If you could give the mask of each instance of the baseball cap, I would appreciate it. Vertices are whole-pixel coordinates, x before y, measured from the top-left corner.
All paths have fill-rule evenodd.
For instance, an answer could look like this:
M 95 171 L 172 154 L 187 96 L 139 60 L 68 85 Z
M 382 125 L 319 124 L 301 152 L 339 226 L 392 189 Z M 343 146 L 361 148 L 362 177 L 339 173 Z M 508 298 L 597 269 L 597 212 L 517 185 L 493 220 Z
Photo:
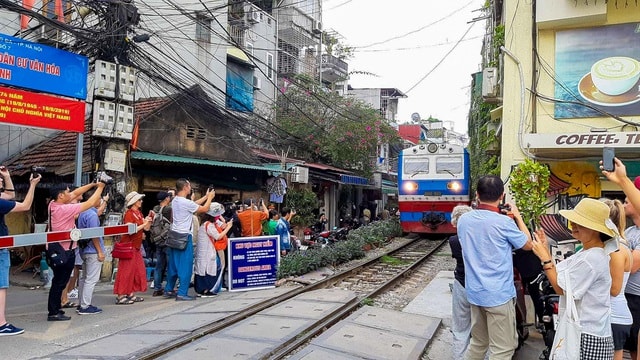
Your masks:
M 171 194 L 167 192 L 163 191 L 161 191 L 157 194 L 157 198 L 158 202 L 160 202 L 166 199 L 166 198 L 171 196 Z

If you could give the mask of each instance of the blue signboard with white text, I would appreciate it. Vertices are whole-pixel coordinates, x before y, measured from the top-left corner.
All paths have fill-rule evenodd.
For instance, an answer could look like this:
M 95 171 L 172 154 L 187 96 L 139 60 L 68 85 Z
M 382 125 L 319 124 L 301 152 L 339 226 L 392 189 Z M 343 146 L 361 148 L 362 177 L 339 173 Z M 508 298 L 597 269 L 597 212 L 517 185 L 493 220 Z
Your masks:
M 85 100 L 87 96 L 88 57 L 10 36 L 0 33 L 0 84 L 4 84 L 54 94 Z
M 229 238 L 229 245 L 228 249 L 229 291 L 252 290 L 270 288 L 274 287 L 277 279 L 277 267 L 279 259 L 279 236 L 265 236 L 234 238 Z

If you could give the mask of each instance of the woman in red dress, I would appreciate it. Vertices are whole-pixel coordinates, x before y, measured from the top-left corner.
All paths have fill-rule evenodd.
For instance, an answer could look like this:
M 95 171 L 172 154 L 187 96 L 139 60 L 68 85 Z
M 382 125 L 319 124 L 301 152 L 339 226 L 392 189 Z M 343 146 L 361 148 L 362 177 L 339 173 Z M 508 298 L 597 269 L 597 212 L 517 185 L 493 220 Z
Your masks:
M 120 259 L 118 265 L 118 269 L 114 286 L 114 292 L 117 296 L 116 304 L 123 305 L 127 305 L 139 302 L 144 301 L 144 298 L 135 296 L 135 292 L 147 292 L 147 279 L 145 266 L 141 252 L 141 248 L 144 235 L 143 230 L 149 230 L 151 223 L 151 217 L 145 218 L 140 210 L 142 203 L 142 199 L 145 195 L 132 191 L 125 197 L 125 201 L 128 208 L 124 215 L 123 223 L 132 223 L 137 225 L 137 232 L 133 234 L 126 234 L 121 237 L 121 242 L 132 242 L 134 251 L 132 259 Z

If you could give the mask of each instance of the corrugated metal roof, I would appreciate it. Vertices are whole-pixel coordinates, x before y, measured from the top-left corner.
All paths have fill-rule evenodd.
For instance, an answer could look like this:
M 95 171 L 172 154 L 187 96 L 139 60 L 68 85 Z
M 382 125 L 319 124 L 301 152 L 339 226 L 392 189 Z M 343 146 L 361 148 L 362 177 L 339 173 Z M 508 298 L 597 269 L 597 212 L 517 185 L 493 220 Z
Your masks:
M 131 154 L 132 159 L 143 160 L 165 162 L 181 163 L 203 165 L 225 167 L 238 168 L 276 172 L 290 172 L 281 169 L 281 164 L 277 163 L 272 163 L 257 165 L 221 161 L 193 158 L 171 155 L 160 154 L 138 151 L 133 151 Z M 296 164 L 287 164 L 287 169 L 289 169 Z

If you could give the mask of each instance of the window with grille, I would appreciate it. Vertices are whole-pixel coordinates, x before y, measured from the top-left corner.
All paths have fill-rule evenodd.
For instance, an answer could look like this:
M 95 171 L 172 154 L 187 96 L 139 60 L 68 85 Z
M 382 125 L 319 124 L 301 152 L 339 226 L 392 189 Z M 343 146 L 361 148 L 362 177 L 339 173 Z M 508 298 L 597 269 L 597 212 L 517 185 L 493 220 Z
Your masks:
M 206 43 L 211 43 L 211 29 L 212 19 L 200 14 L 196 15 L 196 32 L 195 37 L 196 41 Z

